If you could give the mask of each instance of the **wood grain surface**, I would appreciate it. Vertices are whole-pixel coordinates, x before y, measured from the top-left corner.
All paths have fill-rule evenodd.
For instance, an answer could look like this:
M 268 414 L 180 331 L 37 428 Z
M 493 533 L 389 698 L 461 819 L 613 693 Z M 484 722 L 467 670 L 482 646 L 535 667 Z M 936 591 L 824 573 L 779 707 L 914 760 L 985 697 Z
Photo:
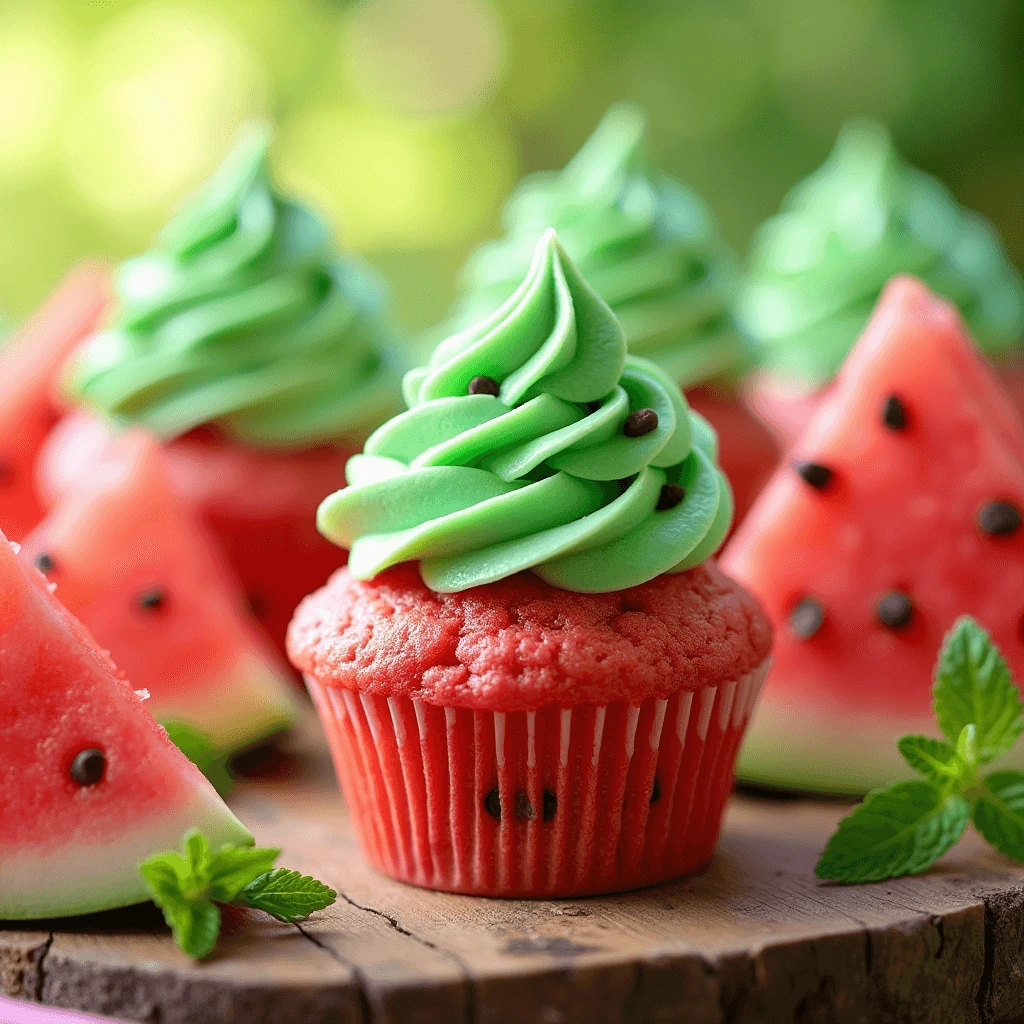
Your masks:
M 1024 871 L 970 836 L 926 876 L 852 888 L 821 883 L 813 877 L 813 864 L 845 806 L 829 802 L 737 796 L 730 806 L 717 856 L 704 873 L 660 888 L 609 897 L 551 901 L 502 901 L 434 893 L 397 884 L 373 872 L 360 856 L 320 740 L 312 731 L 237 787 L 231 803 L 262 844 L 283 846 L 282 864 L 314 874 L 339 890 L 337 905 L 299 926 L 282 925 L 257 912 L 227 911 L 223 939 L 211 959 L 195 965 L 177 951 L 153 906 L 29 925 L 0 924 L 0 992 L 152 1024 L 720 1024 L 735 1022 L 1024 1022 Z

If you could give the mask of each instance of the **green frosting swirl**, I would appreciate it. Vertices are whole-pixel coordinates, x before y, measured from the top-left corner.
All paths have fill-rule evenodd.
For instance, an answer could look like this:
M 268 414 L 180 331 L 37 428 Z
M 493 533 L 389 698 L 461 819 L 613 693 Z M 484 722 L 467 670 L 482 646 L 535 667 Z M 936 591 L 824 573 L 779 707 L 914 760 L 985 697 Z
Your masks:
M 613 313 L 586 283 L 550 229 L 542 236 L 525 279 L 511 297 L 484 321 L 441 342 L 427 366 L 406 374 L 404 389 L 409 410 L 381 426 L 347 465 L 348 487 L 323 500 L 317 522 L 323 535 L 350 549 L 349 570 L 364 580 L 397 563 L 418 558 L 425 583 L 439 593 L 459 591 L 530 569 L 552 585 L 575 591 L 614 591 L 699 564 L 715 551 L 726 534 L 732 515 L 732 494 L 716 462 L 717 437 L 707 422 L 689 409 L 677 386 L 654 362 L 627 355 L 623 332 Z M 626 436 L 623 427 L 631 411 L 655 410 L 658 425 L 643 436 Z M 477 376 L 500 384 L 499 394 L 469 393 Z M 669 509 L 657 510 L 680 493 L 686 495 Z
M 506 235 L 475 250 L 462 272 L 463 297 L 456 309 L 456 322 L 465 324 L 496 308 L 515 290 L 530 262 L 537 239 L 550 224 L 556 228 L 563 245 L 591 285 L 611 307 L 622 324 L 631 353 L 654 359 L 675 380 L 686 387 L 714 379 L 735 378 L 749 361 L 747 345 L 729 313 L 739 283 L 736 261 L 719 238 L 715 222 L 707 206 L 681 183 L 652 168 L 646 154 L 647 119 L 641 108 L 623 102 L 610 108 L 589 140 L 561 172 L 534 174 L 520 183 L 507 203 L 504 216 Z
M 214 423 L 235 438 L 262 448 L 288 449 L 362 436 L 400 407 L 400 368 L 392 331 L 385 317 L 385 291 L 368 267 L 339 255 L 329 228 L 312 211 L 279 195 L 273 187 L 267 163 L 268 133 L 255 128 L 244 135 L 221 167 L 158 235 L 151 251 L 122 265 L 116 285 L 118 305 L 109 327 L 86 342 L 70 368 L 69 388 L 85 402 L 111 416 L 139 422 L 168 439 L 203 423 Z
M 896 274 L 913 273 L 960 308 L 977 342 L 995 363 L 1021 359 L 1020 341 L 1024 330 L 1024 286 L 992 226 L 981 215 L 962 209 L 941 182 L 901 161 L 886 130 L 875 122 L 859 121 L 847 123 L 826 163 L 789 192 L 781 212 L 764 223 L 754 238 L 747 282 L 739 307 L 741 323 L 760 348 L 767 370 L 805 386 L 816 387 L 830 380 L 864 327 L 884 285 Z

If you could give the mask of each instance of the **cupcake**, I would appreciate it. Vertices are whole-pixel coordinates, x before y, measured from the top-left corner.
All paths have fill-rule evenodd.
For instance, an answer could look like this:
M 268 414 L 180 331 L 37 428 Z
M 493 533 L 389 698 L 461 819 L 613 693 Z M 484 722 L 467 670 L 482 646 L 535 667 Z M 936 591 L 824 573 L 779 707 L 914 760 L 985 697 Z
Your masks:
M 170 472 L 221 540 L 264 626 L 281 647 L 294 604 L 344 561 L 344 552 L 316 535 L 312 517 L 324 491 L 342 483 L 345 461 L 371 430 L 400 406 L 400 363 L 381 285 L 367 267 L 340 253 L 325 223 L 308 209 L 280 195 L 272 183 L 267 162 L 268 134 L 255 128 L 244 134 L 219 170 L 159 233 L 150 252 L 124 263 L 116 279 L 116 305 L 107 325 L 80 349 L 67 370 L 67 388 L 83 405 L 111 425 L 130 423 L 149 428 L 166 442 Z M 103 428 L 80 417 L 65 426 L 49 454 L 43 476 L 60 482 L 79 468 Z
M 289 632 L 289 657 L 303 673 L 321 715 L 362 848 L 373 866 L 399 879 L 432 888 L 496 896 L 563 896 L 624 890 L 676 877 L 704 865 L 714 849 L 739 744 L 767 666 L 771 629 L 755 601 L 707 560 L 728 531 L 732 504 L 728 484 L 716 464 L 716 434 L 656 363 L 628 355 L 620 324 L 548 230 L 541 238 L 524 282 L 491 316 L 439 344 L 429 363 L 404 378 L 408 411 L 383 424 L 347 464 L 349 486 L 324 499 L 317 518 L 323 534 L 350 550 L 349 565 L 299 606 Z
M 933 290 L 957 305 L 979 347 L 1003 375 L 1020 409 L 1024 410 L 1024 284 L 992 226 L 979 214 L 963 209 L 940 181 L 901 161 L 885 128 L 873 121 L 847 123 L 826 163 L 788 193 L 781 212 L 761 225 L 752 244 L 747 281 L 738 307 L 741 324 L 760 349 L 761 370 L 749 387 L 751 405 L 790 443 L 798 438 L 845 357 L 865 327 L 884 286 L 894 275 L 915 274 Z
M 462 295 L 457 306 L 455 322 L 467 325 L 492 312 L 515 291 L 528 267 L 538 238 L 548 225 L 555 225 L 563 245 L 591 285 L 611 307 L 621 323 L 631 353 L 652 359 L 686 391 L 689 401 L 716 426 L 722 442 L 721 464 L 734 489 L 737 519 L 741 518 L 778 460 L 775 442 L 737 398 L 737 382 L 752 363 L 750 348 L 729 312 L 739 283 L 737 261 L 721 240 L 712 214 L 699 197 L 677 181 L 653 167 L 647 155 L 647 119 L 641 108 L 622 102 L 612 107 L 580 151 L 561 172 L 536 174 L 525 179 L 512 194 L 505 209 L 505 237 L 485 244 L 471 255 L 462 273 Z

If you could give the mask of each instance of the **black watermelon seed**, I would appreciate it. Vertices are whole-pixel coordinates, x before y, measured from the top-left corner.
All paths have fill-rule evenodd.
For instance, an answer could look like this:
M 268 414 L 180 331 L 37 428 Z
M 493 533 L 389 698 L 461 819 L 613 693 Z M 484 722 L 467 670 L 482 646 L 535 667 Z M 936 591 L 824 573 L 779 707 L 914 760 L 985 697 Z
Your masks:
M 497 789 L 492 789 L 484 798 L 483 802 L 484 808 L 488 814 L 497 820 L 501 821 L 501 805 L 499 793 Z
M 686 495 L 685 489 L 681 485 L 674 483 L 668 483 L 662 486 L 656 505 L 656 511 L 665 511 L 673 508 L 679 505 L 684 499 Z
M 789 621 L 791 629 L 796 636 L 802 639 L 810 639 L 820 630 L 824 622 L 824 610 L 819 602 L 812 598 L 803 598 L 794 608 L 790 614 Z
M 74 781 L 82 786 L 92 786 L 101 781 L 105 773 L 106 759 L 104 753 L 96 748 L 88 748 L 78 753 L 73 760 L 70 769 L 70 773 Z
M 661 796 L 661 790 L 659 781 L 657 777 L 655 777 L 653 783 L 652 791 L 650 799 L 650 804 L 653 804 L 659 800 Z
M 897 396 L 891 395 L 885 401 L 882 411 L 882 420 L 884 425 L 892 430 L 899 431 L 905 429 L 907 422 L 906 411 L 904 405 Z
M 794 468 L 798 475 L 810 486 L 818 490 L 826 488 L 831 482 L 833 478 L 833 470 L 823 465 L 809 461 L 802 461 L 794 464 Z
M 34 561 L 35 566 L 40 572 L 47 573 L 51 572 L 55 567 L 55 562 L 52 556 L 45 552 L 40 552 L 36 557 Z
M 259 618 L 264 616 L 267 611 L 267 602 L 260 593 L 251 592 L 247 594 L 247 601 L 249 609 L 253 615 Z
M 516 817 L 520 819 L 533 820 L 536 818 L 536 813 L 525 792 L 518 792 L 516 799 Z
M 876 613 L 879 620 L 886 627 L 894 630 L 903 628 L 909 623 L 913 612 L 912 603 L 907 595 L 899 591 L 891 591 L 882 595 L 879 599 L 876 606 Z
M 475 376 L 470 382 L 468 386 L 468 393 L 471 395 L 484 394 L 497 397 L 500 393 L 500 385 L 493 379 L 486 376 Z
M 656 411 L 647 407 L 633 411 L 629 414 L 624 422 L 622 431 L 625 436 L 633 438 L 645 435 L 657 429 L 659 420 Z
M 1008 502 L 999 501 L 986 504 L 979 512 L 977 517 L 979 526 L 985 533 L 995 536 L 1007 535 L 1017 530 L 1021 524 L 1021 514 L 1017 507 Z
M 557 798 L 555 793 L 550 790 L 545 789 L 543 792 L 543 808 L 542 813 L 544 822 L 549 822 L 554 818 L 557 812 Z
M 161 587 L 154 587 L 143 592 L 139 596 L 138 601 L 139 607 L 146 611 L 156 611 L 163 607 L 166 601 L 166 593 Z

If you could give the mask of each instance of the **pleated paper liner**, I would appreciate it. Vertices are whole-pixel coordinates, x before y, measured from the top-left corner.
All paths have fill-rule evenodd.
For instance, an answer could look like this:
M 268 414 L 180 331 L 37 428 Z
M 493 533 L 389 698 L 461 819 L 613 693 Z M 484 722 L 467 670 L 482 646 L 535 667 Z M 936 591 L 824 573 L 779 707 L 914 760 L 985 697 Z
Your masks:
M 344 795 L 363 851 L 375 868 L 397 879 L 420 886 L 463 893 L 509 897 L 555 897 L 623 891 L 676 878 L 705 865 L 712 853 L 733 779 L 734 761 L 768 666 L 767 662 L 737 680 L 634 705 L 623 702 L 505 713 L 438 707 L 404 697 L 385 698 L 306 680 L 325 725 Z

